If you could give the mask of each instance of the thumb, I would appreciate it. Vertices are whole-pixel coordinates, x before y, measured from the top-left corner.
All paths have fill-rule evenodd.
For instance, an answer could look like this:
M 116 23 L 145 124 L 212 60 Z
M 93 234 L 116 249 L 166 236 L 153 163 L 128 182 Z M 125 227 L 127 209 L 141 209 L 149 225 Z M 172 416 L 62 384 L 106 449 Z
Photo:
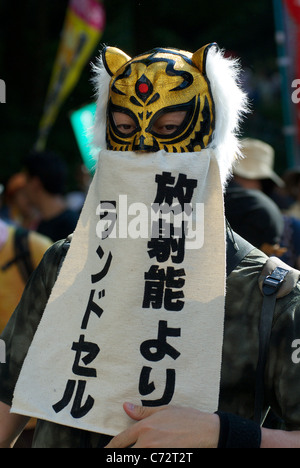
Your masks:
M 123 407 L 128 416 L 135 420 L 139 421 L 144 419 L 161 410 L 164 407 L 154 407 L 156 408 L 150 407 L 146 407 L 139 405 L 132 404 L 132 403 L 128 402 L 124 403 Z

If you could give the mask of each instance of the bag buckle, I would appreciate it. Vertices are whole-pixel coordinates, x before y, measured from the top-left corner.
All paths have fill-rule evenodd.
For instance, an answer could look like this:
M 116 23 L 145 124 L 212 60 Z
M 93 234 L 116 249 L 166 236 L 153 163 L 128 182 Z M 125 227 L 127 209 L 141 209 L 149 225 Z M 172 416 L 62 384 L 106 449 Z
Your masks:
M 289 272 L 290 271 L 280 267 L 276 267 L 274 271 L 269 275 L 265 278 L 263 285 L 263 293 L 268 296 L 272 295 L 278 291 L 285 278 Z

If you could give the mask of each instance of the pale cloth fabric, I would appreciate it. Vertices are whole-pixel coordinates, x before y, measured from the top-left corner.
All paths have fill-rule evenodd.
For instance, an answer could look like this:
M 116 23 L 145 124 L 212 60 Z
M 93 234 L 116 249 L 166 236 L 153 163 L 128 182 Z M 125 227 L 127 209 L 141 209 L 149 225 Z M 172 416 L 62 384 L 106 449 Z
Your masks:
M 113 152 L 104 150 L 100 154 L 98 166 L 67 256 L 22 369 L 15 391 L 12 411 L 65 425 L 101 433 L 115 435 L 133 423 L 123 411 L 122 404 L 126 401 L 141 404 L 141 400 L 159 400 L 165 392 L 168 369 L 175 376 L 174 391 L 170 404 L 193 407 L 210 412 L 216 411 L 218 407 L 223 335 L 225 290 L 225 234 L 222 190 L 218 165 L 213 150 L 204 150 L 200 153 L 170 154 L 163 151 L 151 154 L 141 155 L 129 152 Z M 143 207 L 150 207 L 157 194 L 156 174 L 171 173 L 176 184 L 180 174 L 198 181 L 192 197 L 194 232 L 203 232 L 203 241 L 193 245 L 193 239 L 186 239 L 184 261 L 176 265 L 171 257 L 176 257 L 176 250 L 166 262 L 159 263 L 148 255 L 148 243 L 151 238 L 151 228 L 147 238 L 132 238 L 145 221 L 142 217 Z M 172 279 L 185 280 L 175 291 L 184 292 L 183 309 L 176 311 L 153 307 L 143 308 L 146 281 L 145 274 L 155 265 L 167 272 L 167 267 L 185 270 Z M 118 235 L 99 240 L 99 201 L 116 202 L 118 214 L 117 223 L 123 218 L 123 223 L 117 230 Z M 83 320 L 90 297 L 104 312 L 91 313 L 83 327 Z M 74 400 L 80 384 L 83 391 L 76 407 L 90 408 L 86 415 L 78 417 Z M 69 402 L 63 409 L 55 411 L 52 406 L 62 401 L 69 381 Z M 142 369 L 149 371 L 146 389 L 141 396 L 139 385 Z M 127 225 L 132 237 L 125 235 L 124 220 L 124 200 L 128 201 Z M 158 342 L 159 324 L 168 328 L 167 335 Z M 163 344 L 167 344 L 167 350 L 159 359 L 158 349 Z M 82 369 L 97 375 L 81 376 Z M 120 200 L 119 195 L 123 196 L 122 212 L 118 211 Z M 140 352 L 142 343 L 148 350 L 148 354 Z M 83 342 L 92 344 L 81 347 L 82 353 L 78 351 Z M 197 206 L 205 210 L 196 211 Z

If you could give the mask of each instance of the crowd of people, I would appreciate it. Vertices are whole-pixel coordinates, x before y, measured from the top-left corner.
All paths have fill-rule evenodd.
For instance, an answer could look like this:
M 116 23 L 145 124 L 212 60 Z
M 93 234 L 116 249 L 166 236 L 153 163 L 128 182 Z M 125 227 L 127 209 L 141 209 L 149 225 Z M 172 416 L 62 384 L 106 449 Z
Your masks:
M 300 198 L 299 173 L 295 171 L 280 178 L 274 171 L 274 149 L 267 143 L 248 138 L 240 142 L 243 158 L 233 161 L 239 148 L 235 134 L 240 116 L 245 108 L 245 97 L 235 82 L 237 70 L 212 44 L 193 53 L 157 49 L 133 60 L 120 50 L 108 47 L 102 52 L 103 64 L 99 72 L 99 96 L 96 126 L 100 141 L 106 140 L 108 150 L 117 153 L 132 151 L 138 154 L 137 165 L 142 160 L 141 153 L 163 151 L 177 153 L 196 153 L 201 158 L 201 151 L 211 151 L 221 169 L 222 181 L 216 177 L 210 185 L 224 190 L 227 225 L 226 231 L 228 262 L 230 245 L 236 253 L 246 247 L 247 251 L 232 268 L 227 275 L 222 369 L 219 411 L 213 414 L 203 412 L 198 409 L 173 406 L 147 408 L 125 402 L 124 410 L 135 424 L 114 437 L 71 428 L 44 421 L 38 423 L 35 439 L 35 447 L 76 446 L 119 448 L 132 447 L 196 447 L 245 448 L 299 446 L 300 415 L 298 370 L 291 361 L 291 340 L 298 338 L 300 293 L 297 281 L 276 303 L 275 318 L 268 346 L 267 360 L 264 364 L 264 409 L 272 408 L 277 416 L 269 428 L 261 428 L 260 421 L 254 420 L 255 379 L 258 350 L 258 333 L 263 299 L 258 283 L 269 256 L 279 257 L 295 268 L 300 268 L 300 218 L 297 210 Z M 20 275 L 20 290 L 25 284 L 19 264 L 32 258 L 32 250 L 38 251 L 32 264 L 34 269 L 41 255 L 47 250 L 40 267 L 32 276 L 26 291 L 2 336 L 6 342 L 11 361 L 7 370 L 0 366 L 0 446 L 8 446 L 28 421 L 27 417 L 9 414 L 13 390 L 18 376 L 14 369 L 21 369 L 61 265 L 66 237 L 75 230 L 79 215 L 68 208 L 65 196 L 66 169 L 62 161 L 53 153 L 32 154 L 25 159 L 23 172 L 13 177 L 6 187 L 5 203 L 1 210 L 0 239 L 1 282 L 9 274 Z M 25 319 L 31 313 L 31 327 L 17 352 L 13 333 L 20 333 Z M 13 252 L 19 228 L 25 250 Z M 0 315 L 3 328 L 16 304 Z M 18 301 L 16 280 L 12 280 L 9 292 Z M 154 383 L 148 380 L 142 389 L 145 393 L 153 391 Z M 219 267 L 211 258 L 210 267 L 212 277 Z M 200 111 L 200 95 L 205 94 L 205 105 Z M 169 335 L 160 339 L 166 348 L 172 348 L 166 340 Z M 201 175 L 197 175 L 197 183 L 208 183 Z M 228 180 L 229 168 L 233 162 L 233 177 Z M 130 90 L 131 100 L 119 88 Z M 147 141 L 144 130 L 146 126 L 151 135 Z M 235 233 L 239 234 L 250 243 L 244 244 Z M 107 84 L 107 96 L 101 89 Z M 162 73 L 164 77 L 164 90 L 161 86 Z M 139 111 L 145 105 L 147 112 Z M 37 290 L 40 298 L 35 302 Z M 96 251 L 102 259 L 103 252 Z M 86 362 L 91 360 L 89 353 Z

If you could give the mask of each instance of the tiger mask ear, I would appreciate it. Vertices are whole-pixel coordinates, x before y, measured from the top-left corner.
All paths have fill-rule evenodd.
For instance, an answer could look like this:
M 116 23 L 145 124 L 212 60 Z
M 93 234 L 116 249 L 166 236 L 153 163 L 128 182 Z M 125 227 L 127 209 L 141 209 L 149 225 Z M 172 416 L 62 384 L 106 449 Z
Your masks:
M 207 56 L 210 50 L 210 49 L 214 47 L 218 49 L 218 45 L 216 43 L 212 43 L 207 45 L 206 45 L 197 51 L 193 54 L 192 59 L 193 62 L 197 67 L 203 75 L 206 75 L 206 64 Z
M 131 57 L 126 54 L 121 50 L 117 48 L 113 47 L 106 47 L 102 52 L 102 57 L 105 68 L 109 74 L 111 76 L 112 76 L 126 63 L 131 60 Z

